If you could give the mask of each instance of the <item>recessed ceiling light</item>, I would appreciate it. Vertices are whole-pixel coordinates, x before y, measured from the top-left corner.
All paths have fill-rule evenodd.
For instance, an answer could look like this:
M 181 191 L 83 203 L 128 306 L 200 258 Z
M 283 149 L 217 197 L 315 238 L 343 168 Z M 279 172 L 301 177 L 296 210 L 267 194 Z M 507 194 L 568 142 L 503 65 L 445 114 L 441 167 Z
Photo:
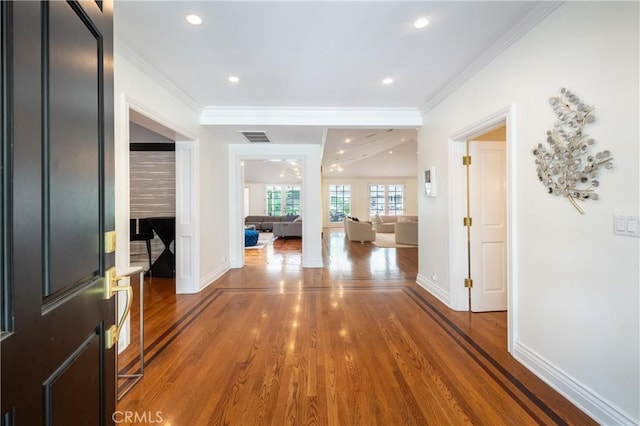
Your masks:
M 419 29 L 425 28 L 425 27 L 429 25 L 429 21 L 427 18 L 423 17 L 414 21 L 413 26 L 414 28 Z
M 406 139 L 405 138 L 401 138 L 401 141 L 404 142 L 405 142 Z
M 382 80 L 382 83 L 386 85 L 388 85 L 392 84 L 394 80 L 392 79 L 394 78 L 386 78 Z
M 337 168 L 338 172 L 342 172 L 343 170 L 343 168 L 338 168 L 338 170 Z
M 234 83 L 238 83 L 240 81 L 239 77 L 235 76 L 229 76 L 228 79 L 229 82 Z
M 393 151 L 391 150 L 387 152 L 390 154 L 393 154 Z
M 185 17 L 186 21 L 190 24 L 196 26 L 200 26 L 203 22 L 203 21 L 201 17 L 193 13 L 188 13 Z
M 279 175 L 282 179 L 285 175 L 281 173 L 281 174 Z
M 344 154 L 345 152 L 345 150 L 342 150 L 338 151 L 338 154 Z
M 351 139 L 350 138 L 346 138 L 345 140 L 345 144 L 346 142 L 347 144 L 351 142 Z

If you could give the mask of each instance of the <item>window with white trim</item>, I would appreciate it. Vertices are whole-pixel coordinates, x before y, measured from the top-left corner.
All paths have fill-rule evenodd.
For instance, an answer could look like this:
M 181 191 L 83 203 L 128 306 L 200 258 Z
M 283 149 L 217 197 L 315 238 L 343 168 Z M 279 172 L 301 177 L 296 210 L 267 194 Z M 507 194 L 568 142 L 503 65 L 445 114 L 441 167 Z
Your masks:
M 386 205 L 385 200 L 385 185 L 375 184 L 369 185 L 370 218 L 378 214 L 385 214 L 385 209 Z
M 268 185 L 265 187 L 266 197 L 266 212 L 268 216 L 300 215 L 301 209 L 301 187 L 292 185 L 283 186 L 275 185 Z
M 266 211 L 267 215 L 272 216 L 282 216 L 282 188 L 279 186 L 273 186 L 269 185 L 265 187 L 266 197 Z
M 329 196 L 330 194 L 329 206 L 330 222 L 334 223 L 343 221 L 344 217 L 350 214 L 351 200 L 351 194 L 350 185 L 329 185 Z
M 369 197 L 370 209 L 369 211 L 371 218 L 377 214 L 386 215 L 403 215 L 405 210 L 404 201 L 404 185 L 398 184 L 369 184 Z
M 285 205 L 284 203 L 285 211 L 284 211 L 285 215 L 300 215 L 300 207 L 301 191 L 300 186 L 287 186 L 285 192 Z

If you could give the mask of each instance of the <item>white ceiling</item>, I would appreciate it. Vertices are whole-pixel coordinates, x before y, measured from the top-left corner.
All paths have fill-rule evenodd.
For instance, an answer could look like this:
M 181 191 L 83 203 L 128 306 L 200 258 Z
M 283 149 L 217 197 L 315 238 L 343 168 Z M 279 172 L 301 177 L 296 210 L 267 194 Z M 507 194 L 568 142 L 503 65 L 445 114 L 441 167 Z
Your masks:
M 137 61 L 151 66 L 165 78 L 195 110 L 200 111 L 208 107 L 251 108 L 412 108 L 426 110 L 526 31 L 550 4 L 543 2 L 513 1 L 227 1 L 116 1 L 114 11 L 115 34 L 121 53 L 135 54 Z M 228 143 L 249 143 L 237 134 L 239 130 L 266 130 L 274 143 L 306 143 L 325 144 L 325 161 L 333 156 L 344 139 L 344 130 L 310 126 L 245 126 L 216 126 L 210 129 L 218 140 Z M 362 170 L 382 170 L 369 162 L 388 149 L 387 145 L 400 145 L 400 138 L 390 141 L 387 136 L 368 138 L 357 151 L 363 160 L 338 159 L 346 164 L 343 173 L 363 162 Z M 189 12 L 198 13 L 204 20 L 203 26 L 195 27 L 186 23 L 184 17 Z M 411 23 L 419 17 L 427 17 L 431 22 L 425 29 L 414 29 Z M 406 168 L 401 168 L 388 172 L 395 176 L 406 176 Z M 389 86 L 381 83 L 386 76 L 395 79 Z M 232 74 L 241 80 L 234 84 L 227 80 Z M 387 158 L 382 166 L 392 168 L 392 162 Z M 365 135 L 373 130 L 362 129 Z

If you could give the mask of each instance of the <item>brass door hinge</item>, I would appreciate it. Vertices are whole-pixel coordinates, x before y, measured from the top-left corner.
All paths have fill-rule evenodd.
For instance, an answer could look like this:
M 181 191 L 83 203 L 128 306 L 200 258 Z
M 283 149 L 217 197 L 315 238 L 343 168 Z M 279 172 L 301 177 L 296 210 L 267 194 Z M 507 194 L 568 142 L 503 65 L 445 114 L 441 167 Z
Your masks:
M 472 226 L 472 218 L 470 217 L 464 217 L 463 220 L 463 226 L 468 227 Z
M 462 164 L 466 166 L 467 165 L 471 165 L 471 157 L 470 155 L 466 155 L 462 157 Z
M 105 253 L 111 253 L 115 252 L 116 248 L 116 232 L 114 231 L 109 231 L 104 234 Z
M 471 278 L 467 278 L 464 280 L 464 284 L 465 288 L 473 288 L 473 280 Z

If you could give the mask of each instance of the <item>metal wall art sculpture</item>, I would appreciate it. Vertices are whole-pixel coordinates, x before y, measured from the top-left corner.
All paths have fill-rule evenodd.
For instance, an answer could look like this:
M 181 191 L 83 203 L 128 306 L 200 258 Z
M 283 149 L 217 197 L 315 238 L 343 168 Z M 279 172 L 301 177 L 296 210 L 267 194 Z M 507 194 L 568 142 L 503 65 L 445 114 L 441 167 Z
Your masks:
M 593 123 L 595 119 L 593 113 L 594 107 L 585 105 L 575 94 L 562 87 L 560 94 L 549 99 L 552 108 L 558 119 L 554 124 L 554 128 L 547 131 L 546 145 L 541 143 L 533 150 L 539 180 L 547 189 L 548 193 L 558 196 L 566 196 L 579 213 L 584 214 L 584 210 L 578 205 L 578 201 L 597 200 L 598 196 L 594 188 L 598 187 L 600 183 L 597 178 L 601 167 L 608 169 L 613 168 L 611 153 L 606 150 L 590 155 L 590 146 L 596 142 L 583 132 L 586 124 Z

